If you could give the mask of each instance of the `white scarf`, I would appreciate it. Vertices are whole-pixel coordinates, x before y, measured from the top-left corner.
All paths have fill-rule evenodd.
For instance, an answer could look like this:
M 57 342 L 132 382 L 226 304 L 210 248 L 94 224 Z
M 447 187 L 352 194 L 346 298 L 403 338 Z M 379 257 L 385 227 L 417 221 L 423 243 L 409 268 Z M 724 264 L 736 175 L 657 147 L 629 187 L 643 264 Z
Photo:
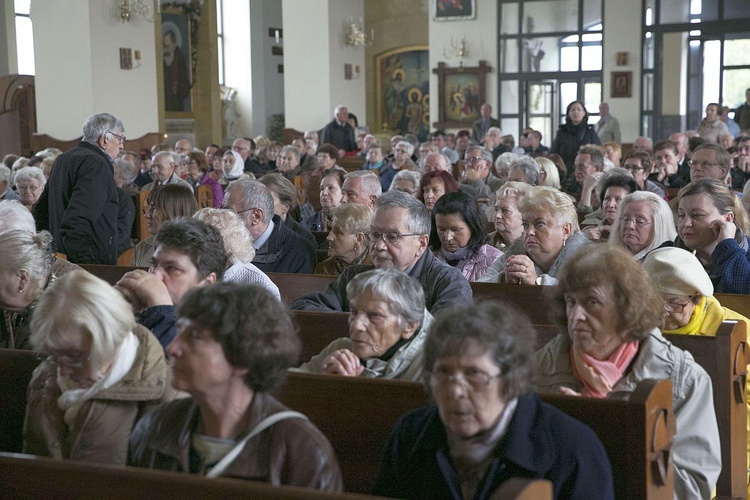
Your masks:
M 82 404 L 95 396 L 100 392 L 118 383 L 131 369 L 134 363 L 140 343 L 137 337 L 130 331 L 126 336 L 115 354 L 115 358 L 108 372 L 88 388 L 79 388 L 71 381 L 58 372 L 57 382 L 62 392 L 57 401 L 58 407 L 64 412 L 66 424 L 71 428 L 76 418 Z

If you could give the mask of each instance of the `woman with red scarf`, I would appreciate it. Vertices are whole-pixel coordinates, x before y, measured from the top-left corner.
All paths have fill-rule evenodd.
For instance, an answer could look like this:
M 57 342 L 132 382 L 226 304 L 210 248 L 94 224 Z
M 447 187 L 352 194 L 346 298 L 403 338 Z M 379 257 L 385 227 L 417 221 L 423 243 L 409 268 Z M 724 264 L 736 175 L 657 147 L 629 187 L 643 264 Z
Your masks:
M 590 397 L 627 399 L 640 381 L 647 379 L 669 379 L 673 386 L 673 404 L 677 427 L 673 450 L 675 498 L 709 498 L 721 471 L 720 446 L 710 378 L 689 354 L 675 347 L 663 337 L 661 330 L 665 314 L 663 301 L 643 267 L 622 250 L 608 245 L 591 245 L 587 251 L 577 253 L 565 263 L 558 277 L 559 284 L 550 296 L 562 332 L 537 353 L 538 390 Z

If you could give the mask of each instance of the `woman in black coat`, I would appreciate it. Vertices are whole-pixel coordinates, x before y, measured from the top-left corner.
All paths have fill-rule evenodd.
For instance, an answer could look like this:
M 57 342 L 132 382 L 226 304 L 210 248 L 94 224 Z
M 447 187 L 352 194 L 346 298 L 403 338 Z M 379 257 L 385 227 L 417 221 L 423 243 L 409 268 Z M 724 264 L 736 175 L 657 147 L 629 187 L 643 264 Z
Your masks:
M 587 144 L 601 144 L 600 140 L 593 126 L 588 124 L 588 113 L 583 102 L 577 100 L 572 102 L 567 106 L 566 115 L 566 123 L 560 127 L 552 145 L 550 152 L 559 154 L 563 159 L 567 168 L 568 176 L 572 176 L 574 169 L 574 161 L 580 147 Z

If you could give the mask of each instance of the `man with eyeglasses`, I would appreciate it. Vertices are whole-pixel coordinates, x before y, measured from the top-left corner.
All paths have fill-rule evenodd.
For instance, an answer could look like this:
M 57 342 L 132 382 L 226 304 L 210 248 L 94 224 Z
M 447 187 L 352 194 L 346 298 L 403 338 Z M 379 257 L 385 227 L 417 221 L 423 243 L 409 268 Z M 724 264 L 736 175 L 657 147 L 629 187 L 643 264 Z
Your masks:
M 324 311 L 349 311 L 349 303 L 346 293 L 346 286 L 356 274 L 376 268 L 396 268 L 418 280 L 425 291 L 425 306 L 432 313 L 449 306 L 472 304 L 472 289 L 459 270 L 436 259 L 428 247 L 431 221 L 425 205 L 409 194 L 398 191 L 389 191 L 378 198 L 375 212 L 368 237 L 373 265 L 356 265 L 347 267 L 325 291 L 306 294 L 293 301 L 291 307 L 295 310 Z
M 265 172 L 259 163 L 254 158 L 256 146 L 255 142 L 249 138 L 237 138 L 232 145 L 232 149 L 240 155 L 244 162 L 244 172 L 252 172 L 256 177 L 260 177 Z
M 489 149 L 476 145 L 468 147 L 464 160 L 464 177 L 460 180 L 460 185 L 468 186 L 472 188 L 474 196 L 480 200 L 487 200 L 488 206 L 494 206 L 494 193 L 505 183 L 491 173 L 491 167 L 493 158 L 493 154 Z
M 728 184 L 729 179 L 730 161 L 729 153 L 722 147 L 718 144 L 704 143 L 695 149 L 689 163 L 690 167 L 690 177 L 691 181 L 707 178 L 713 179 Z
M 47 229 L 53 234 L 56 251 L 65 254 L 70 262 L 78 264 L 117 264 L 119 196 L 114 178 L 113 160 L 117 158 L 125 143 L 124 126 L 120 120 L 108 113 L 102 113 L 89 116 L 84 124 L 82 141 L 75 147 L 57 157 L 46 187 L 34 209 L 38 229 Z

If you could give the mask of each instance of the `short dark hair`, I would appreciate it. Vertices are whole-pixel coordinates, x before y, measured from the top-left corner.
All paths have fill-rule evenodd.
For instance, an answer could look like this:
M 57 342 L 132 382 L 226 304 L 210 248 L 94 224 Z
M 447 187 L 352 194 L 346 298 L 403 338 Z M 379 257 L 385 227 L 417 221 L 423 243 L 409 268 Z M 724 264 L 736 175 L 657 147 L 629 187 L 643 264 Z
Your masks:
M 326 143 L 319 146 L 316 153 L 318 154 L 323 153 L 328 154 L 332 159 L 337 160 L 339 156 L 339 151 L 337 147 L 330 143 Z
M 180 252 L 188 256 L 197 269 L 201 281 L 214 272 L 217 281 L 222 279 L 228 264 L 228 258 L 220 232 L 216 228 L 196 219 L 181 217 L 161 224 L 155 238 L 155 247 L 163 246 Z
M 451 193 L 447 193 L 439 198 L 435 204 L 432 211 L 432 223 L 430 235 L 430 247 L 435 250 L 441 248 L 441 242 L 438 235 L 436 220 L 436 215 L 448 215 L 455 214 L 460 216 L 469 228 L 471 232 L 467 247 L 472 254 L 478 251 L 480 247 L 486 243 L 488 239 L 486 230 L 487 222 L 485 217 L 476 200 L 471 196 L 459 190 Z
M 626 189 L 629 195 L 637 190 L 637 185 L 636 185 L 633 177 L 629 175 L 619 175 L 615 174 L 607 177 L 603 183 L 600 194 L 600 199 L 601 205 L 603 205 L 606 192 L 609 187 L 620 187 Z
M 656 143 L 653 148 L 653 152 L 655 153 L 662 150 L 671 150 L 676 155 L 678 155 L 678 148 L 676 143 L 672 141 L 668 140 L 663 140 Z
M 428 388 L 432 371 L 437 360 L 443 357 L 458 354 L 472 347 L 479 347 L 479 352 L 488 353 L 500 371 L 501 377 L 500 392 L 505 401 L 513 399 L 530 390 L 535 372 L 535 362 L 536 332 L 528 317 L 515 306 L 505 301 L 491 300 L 469 305 L 448 308 L 439 312 L 430 326 L 424 348 L 424 381 Z
M 430 134 L 431 138 L 440 137 L 445 137 L 445 131 L 441 129 L 438 129 Z
M 324 172 L 321 178 L 321 182 L 324 177 L 335 177 L 340 187 L 343 186 L 344 179 L 346 172 L 342 171 L 338 169 L 330 169 Z
M 653 166 L 651 155 L 647 151 L 640 149 L 634 149 L 629 152 L 622 160 L 623 166 L 627 160 L 631 158 L 635 158 L 639 160 L 647 176 L 651 173 Z
M 293 366 L 298 360 L 301 344 L 291 317 L 284 306 L 265 289 L 257 285 L 224 282 L 202 287 L 196 287 L 187 292 L 176 310 L 176 317 L 190 319 L 210 331 L 212 336 L 221 346 L 227 360 L 232 366 L 249 369 L 244 379 L 246 384 L 256 392 L 267 392 L 278 386 L 286 377 L 287 369 Z

